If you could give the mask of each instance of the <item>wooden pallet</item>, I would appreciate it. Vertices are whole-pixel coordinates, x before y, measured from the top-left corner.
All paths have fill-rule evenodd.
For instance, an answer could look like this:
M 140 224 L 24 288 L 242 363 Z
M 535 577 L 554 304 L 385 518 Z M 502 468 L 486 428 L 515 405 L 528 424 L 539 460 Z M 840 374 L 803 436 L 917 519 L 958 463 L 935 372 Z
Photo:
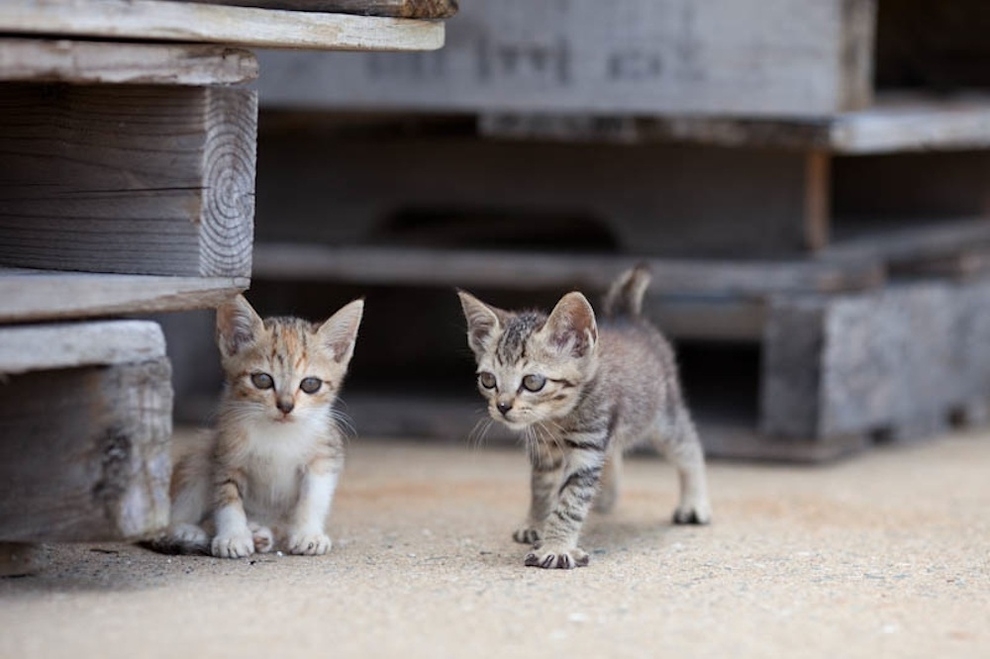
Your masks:
M 257 78 L 257 60 L 240 45 L 348 49 L 428 49 L 442 45 L 443 25 L 437 22 L 148 0 L 15 0 L 0 7 L 0 207 L 0 574 L 30 572 L 39 554 L 31 543 L 52 541 L 136 540 L 160 530 L 168 521 L 169 449 L 173 400 L 170 365 L 159 325 L 145 321 L 66 322 L 87 318 L 211 307 L 247 287 L 251 272 L 256 168 L 257 92 L 242 85 Z

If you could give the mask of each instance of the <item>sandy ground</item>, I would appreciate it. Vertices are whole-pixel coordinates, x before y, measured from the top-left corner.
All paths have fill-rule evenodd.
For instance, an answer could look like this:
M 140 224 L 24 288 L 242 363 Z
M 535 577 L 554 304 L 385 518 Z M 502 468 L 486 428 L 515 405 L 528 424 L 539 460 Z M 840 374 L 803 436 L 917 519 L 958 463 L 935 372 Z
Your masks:
M 525 550 L 509 538 L 526 507 L 527 468 L 522 452 L 354 439 L 330 528 L 336 545 L 328 557 L 306 558 L 270 555 L 241 560 L 161 556 L 127 545 L 52 547 L 50 565 L 41 575 L 0 580 L 0 657 L 317 656 L 347 657 L 658 656 L 763 657 L 989 657 L 990 649 L 990 434 L 965 434 L 911 447 L 878 449 L 837 465 L 813 467 L 719 463 L 709 469 L 716 519 L 710 528 L 673 527 L 667 522 L 677 495 L 673 471 L 655 457 L 636 457 L 628 463 L 623 495 L 614 514 L 589 520 L 583 545 L 593 555 L 590 567 L 572 571 L 547 571 L 521 566 Z

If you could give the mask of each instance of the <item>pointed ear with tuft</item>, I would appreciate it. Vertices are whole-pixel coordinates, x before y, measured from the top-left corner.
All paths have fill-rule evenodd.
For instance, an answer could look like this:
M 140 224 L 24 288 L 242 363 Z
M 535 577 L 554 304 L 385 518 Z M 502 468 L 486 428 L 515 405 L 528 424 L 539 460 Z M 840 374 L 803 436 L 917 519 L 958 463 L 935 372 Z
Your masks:
M 228 359 L 238 354 L 258 340 L 263 330 L 263 322 L 256 312 L 243 295 L 239 294 L 223 303 L 217 308 L 216 317 L 216 342 L 223 358 Z
M 554 308 L 544 326 L 540 331 L 545 335 L 548 343 L 552 348 L 576 358 L 583 358 L 592 354 L 598 339 L 598 330 L 594 311 L 585 296 L 578 292 L 571 292 L 562 297 Z
M 503 322 L 506 312 L 496 308 L 488 306 L 467 292 L 458 289 L 458 294 L 467 323 L 468 344 L 474 353 L 479 356 L 487 351 L 491 340 L 503 326 Z
M 322 344 L 331 351 L 336 362 L 346 365 L 350 360 L 354 351 L 358 331 L 363 315 L 364 303 L 363 299 L 358 299 L 347 304 L 339 310 L 319 327 L 317 334 Z

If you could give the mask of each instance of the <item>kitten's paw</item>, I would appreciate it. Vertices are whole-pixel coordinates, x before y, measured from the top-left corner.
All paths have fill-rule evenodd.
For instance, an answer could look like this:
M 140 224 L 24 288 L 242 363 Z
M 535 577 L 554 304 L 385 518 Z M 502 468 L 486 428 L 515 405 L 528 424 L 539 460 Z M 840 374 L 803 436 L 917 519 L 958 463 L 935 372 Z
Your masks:
M 589 563 L 589 555 L 581 549 L 576 547 L 568 549 L 551 547 L 547 546 L 527 554 L 525 561 L 525 566 L 549 569 L 572 569 L 578 567 L 586 567 Z
M 270 528 L 258 526 L 251 529 L 253 543 L 255 552 L 262 554 L 271 552 L 275 544 L 274 534 Z
M 217 536 L 213 539 L 211 547 L 211 552 L 213 556 L 223 558 L 242 558 L 252 555 L 255 551 L 254 543 L 250 532 L 245 529 L 245 532 L 232 535 Z
M 680 525 L 692 524 L 695 525 L 704 525 L 710 523 L 712 515 L 710 506 L 704 502 L 691 505 L 683 504 L 676 509 L 673 516 L 673 523 Z
M 537 529 L 528 526 L 524 526 L 514 531 L 513 536 L 514 541 L 522 544 L 535 545 L 540 542 L 540 535 Z
M 288 544 L 289 552 L 296 555 L 324 555 L 331 549 L 332 543 L 330 539 L 326 534 L 318 532 L 314 533 L 308 533 L 304 532 L 298 533 L 294 532 L 290 534 Z

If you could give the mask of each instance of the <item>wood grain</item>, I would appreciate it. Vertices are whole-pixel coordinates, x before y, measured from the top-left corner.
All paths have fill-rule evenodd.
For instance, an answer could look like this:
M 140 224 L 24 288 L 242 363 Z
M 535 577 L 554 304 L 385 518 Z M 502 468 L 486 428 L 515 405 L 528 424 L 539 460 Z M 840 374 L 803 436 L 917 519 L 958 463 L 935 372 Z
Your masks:
M 317 50 L 432 50 L 442 47 L 444 39 L 444 26 L 440 22 L 333 14 L 310 13 L 153 0 L 8 0 L 0 4 L 0 33 L 51 35 L 119 40 L 172 41 L 199 43 L 217 43 L 233 46 L 269 48 L 303 48 Z
M 154 84 L 199 86 L 244 83 L 258 78 L 258 64 L 253 54 L 245 50 L 210 45 L 204 46 L 82 42 L 66 40 L 0 38 L 0 81 L 61 82 L 75 84 Z
M 0 171 L 0 263 L 10 266 L 135 274 L 217 277 L 250 276 L 253 230 L 256 135 L 256 92 L 247 89 L 146 86 L 48 86 L 9 82 L 0 92 L 0 155 L 5 165 Z
M 168 484 L 171 468 L 169 453 L 172 400 L 169 365 L 166 358 L 134 364 L 46 371 L 9 376 L 0 389 L 0 541 L 17 542 L 134 540 L 148 536 L 168 523 Z
M 109 364 L 128 363 L 158 359 L 166 356 L 164 335 L 156 322 L 133 320 L 33 325 L 0 326 L 0 374 L 10 375 L 32 371 Z
M 216 278 L 122 275 L 0 269 L 0 323 L 57 320 L 207 308 L 215 307 L 224 300 L 246 289 L 249 284 L 248 278 Z
M 298 11 L 353 14 L 357 15 L 417 19 L 442 19 L 454 17 L 458 10 L 458 0 L 171 0 L 183 2 L 195 2 L 207 4 L 227 5 Z

